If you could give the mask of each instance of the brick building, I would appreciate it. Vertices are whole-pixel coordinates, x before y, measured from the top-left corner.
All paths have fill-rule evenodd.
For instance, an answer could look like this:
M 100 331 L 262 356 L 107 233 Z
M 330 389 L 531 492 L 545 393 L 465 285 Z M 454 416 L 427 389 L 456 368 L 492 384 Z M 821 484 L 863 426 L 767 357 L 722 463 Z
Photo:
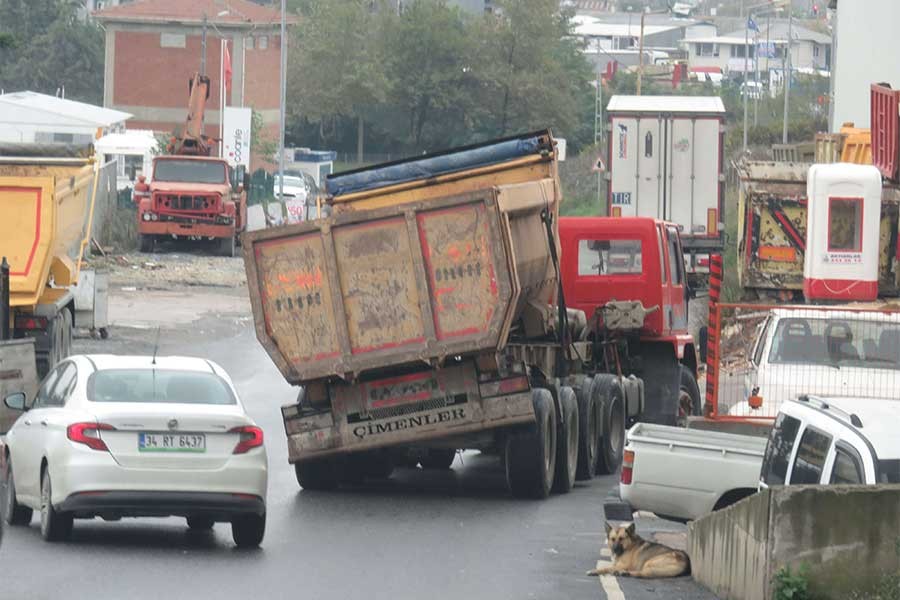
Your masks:
M 185 122 L 189 91 L 188 80 L 200 67 L 204 17 L 207 22 L 206 72 L 212 83 L 205 117 L 206 133 L 214 137 L 219 136 L 222 39 L 226 41 L 232 69 L 230 90 L 226 91 L 226 105 L 251 107 L 262 115 L 264 126 L 263 134 L 274 140 L 278 138 L 280 50 L 280 12 L 272 7 L 263 6 L 246 0 L 139 0 L 94 12 L 93 17 L 105 27 L 104 106 L 133 114 L 128 127 L 169 133 Z M 253 156 L 253 168 L 260 166 L 260 157 Z

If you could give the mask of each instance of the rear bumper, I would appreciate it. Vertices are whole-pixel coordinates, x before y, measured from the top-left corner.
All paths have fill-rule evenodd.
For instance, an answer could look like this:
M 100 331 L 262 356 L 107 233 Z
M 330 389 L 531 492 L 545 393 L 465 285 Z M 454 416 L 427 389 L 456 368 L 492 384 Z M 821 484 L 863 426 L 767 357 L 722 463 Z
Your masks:
M 264 515 L 266 511 L 265 502 L 261 497 L 248 494 L 193 492 L 106 491 L 95 491 L 72 494 L 56 507 L 59 511 L 72 512 L 79 516 L 105 515 L 134 517 L 151 516 L 161 517 L 206 515 L 219 520 L 228 520 L 236 516 L 248 514 Z

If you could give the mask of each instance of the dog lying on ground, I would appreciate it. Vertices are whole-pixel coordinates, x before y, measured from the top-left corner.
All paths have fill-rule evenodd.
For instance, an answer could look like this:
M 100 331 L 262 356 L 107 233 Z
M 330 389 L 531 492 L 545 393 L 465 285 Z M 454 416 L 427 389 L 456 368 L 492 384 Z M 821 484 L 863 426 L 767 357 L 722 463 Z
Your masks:
M 606 522 L 607 542 L 612 554 L 613 562 L 610 566 L 599 569 L 593 569 L 586 574 L 590 576 L 609 575 L 648 578 L 676 577 L 690 573 L 690 561 L 686 553 L 661 544 L 647 541 L 636 534 L 634 523 L 624 527 L 612 527 Z

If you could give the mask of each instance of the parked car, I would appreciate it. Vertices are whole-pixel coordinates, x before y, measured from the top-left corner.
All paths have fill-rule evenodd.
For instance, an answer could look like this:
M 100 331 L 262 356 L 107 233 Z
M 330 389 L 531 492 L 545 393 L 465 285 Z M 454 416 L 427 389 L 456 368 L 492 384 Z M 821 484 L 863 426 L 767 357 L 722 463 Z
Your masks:
M 900 413 L 900 399 L 894 398 L 834 398 L 803 396 L 783 404 L 769 437 L 759 481 L 760 488 L 776 485 L 809 484 L 857 484 L 900 483 L 900 439 L 897 435 L 897 424 Z
M 804 394 L 815 395 L 865 397 L 891 397 L 900 387 L 900 315 L 871 312 L 777 309 L 772 311 L 761 328 L 750 357 L 750 368 L 744 380 L 744 398 L 758 398 L 759 408 L 754 408 L 747 402 L 739 402 L 727 409 L 730 416 L 775 416 L 783 402 Z
M 240 547 L 257 546 L 263 539 L 266 520 L 267 461 L 262 431 L 244 411 L 231 380 L 219 365 L 199 358 L 134 356 L 84 355 L 66 358 L 48 373 L 31 403 L 22 392 L 5 397 L 7 408 L 24 411 L 7 434 L 5 521 L 11 525 L 29 524 L 34 510 L 40 511 L 41 535 L 47 540 L 62 540 L 71 534 L 74 518 L 101 518 L 185 516 L 189 529 L 210 529 L 215 522 L 230 522 L 234 541 Z
M 729 505 L 756 492 L 767 439 L 761 437 L 642 423 L 638 423 L 628 431 L 620 483 L 620 498 L 633 509 L 652 512 L 663 518 L 678 521 L 692 520 Z

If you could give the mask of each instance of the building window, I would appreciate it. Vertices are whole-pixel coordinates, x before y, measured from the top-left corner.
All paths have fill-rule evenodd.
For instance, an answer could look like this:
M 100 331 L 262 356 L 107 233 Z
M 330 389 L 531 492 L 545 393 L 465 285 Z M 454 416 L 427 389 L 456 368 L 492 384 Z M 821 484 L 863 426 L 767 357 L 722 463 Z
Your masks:
M 254 48 L 254 38 L 251 36 L 247 36 L 245 39 L 245 48 L 249 50 L 255 49 Z
M 815 44 L 814 46 L 813 44 L 813 57 L 818 58 L 820 54 L 820 50 L 819 45 Z
M 719 57 L 719 49 L 717 44 L 709 43 L 697 43 L 696 46 L 696 55 L 703 57 Z
M 160 38 L 160 47 L 165 48 L 186 48 L 186 36 L 183 34 L 165 33 L 161 33 Z
M 748 46 L 740 45 L 731 45 L 731 57 L 736 58 L 744 58 L 746 50 Z M 754 58 L 755 54 L 755 46 L 749 46 L 749 56 L 750 58 Z
M 257 39 L 257 45 L 258 49 L 262 50 L 266 50 L 268 47 L 268 36 L 262 35 L 264 36 L 259 36 Z

